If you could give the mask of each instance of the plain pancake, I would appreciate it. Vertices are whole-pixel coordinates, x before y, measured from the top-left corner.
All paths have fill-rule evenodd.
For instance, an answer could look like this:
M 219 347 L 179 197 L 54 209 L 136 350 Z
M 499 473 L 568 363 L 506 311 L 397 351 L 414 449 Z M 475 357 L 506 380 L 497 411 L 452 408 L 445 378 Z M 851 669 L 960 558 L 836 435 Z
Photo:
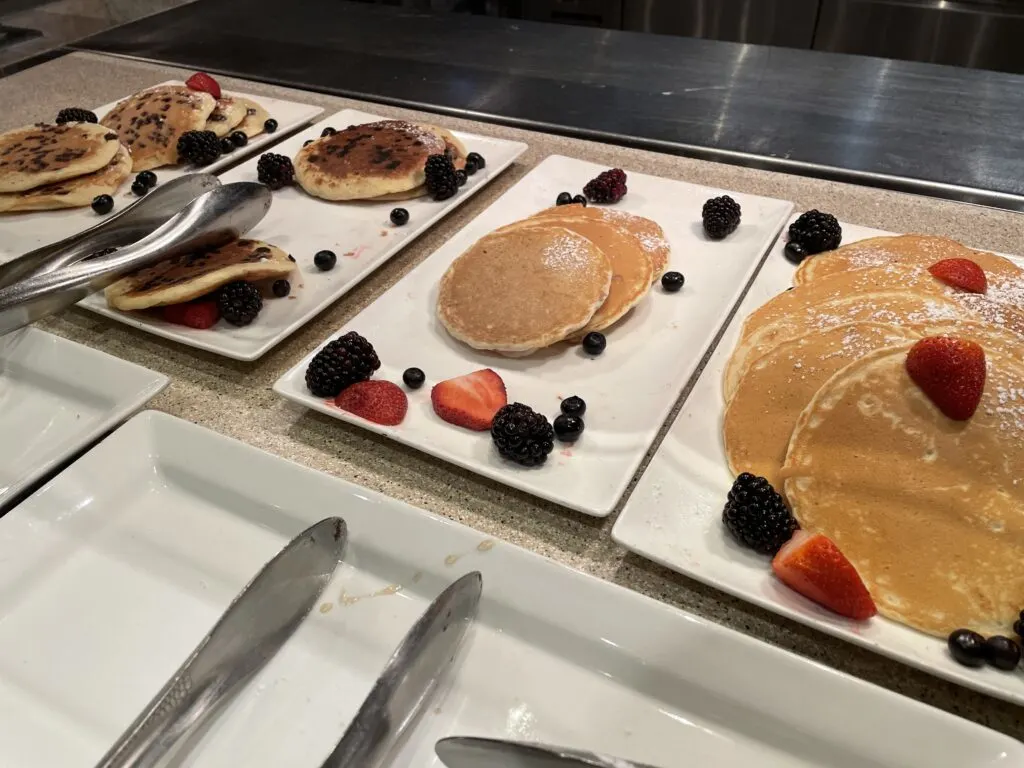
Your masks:
M 609 259 L 613 272 L 612 283 L 607 298 L 588 323 L 574 335 L 576 341 L 588 332 L 604 330 L 619 320 L 646 296 L 651 284 L 651 264 L 649 258 L 637 239 L 621 228 L 602 219 L 569 215 L 565 217 L 545 217 L 541 219 L 527 219 L 507 226 L 497 231 L 506 231 L 541 226 L 558 225 L 585 237 L 597 246 Z
M 110 306 L 122 310 L 135 310 L 182 303 L 201 297 L 228 283 L 240 280 L 253 281 L 286 277 L 296 266 L 282 249 L 257 240 L 240 239 L 219 248 L 172 257 L 123 278 L 106 289 L 106 298 Z
M 118 103 L 100 122 L 118 133 L 121 141 L 129 147 L 133 158 L 133 168 L 135 172 L 178 163 L 177 142 L 181 135 L 187 131 L 204 130 L 217 101 L 210 94 L 180 86 L 162 86 L 139 92 Z
M 224 95 L 216 101 L 215 107 L 206 122 L 205 130 L 211 131 L 219 137 L 225 137 L 239 126 L 246 117 L 247 107 L 245 102 L 232 96 Z
M 796 421 L 822 385 L 840 369 L 870 352 L 918 338 L 920 334 L 891 325 L 875 323 L 853 323 L 808 333 L 778 346 L 752 364 L 744 374 L 726 408 L 723 423 L 723 438 L 730 468 L 735 475 L 746 472 L 765 477 L 776 489 L 781 487 L 779 475 Z
M 786 495 L 797 519 L 805 530 L 827 534 L 855 566 L 883 615 L 930 634 L 941 636 L 963 626 L 987 635 L 1008 635 L 1024 603 L 1024 487 L 1019 475 L 1024 463 L 1024 367 L 991 350 L 986 350 L 987 376 L 980 406 L 969 421 L 952 421 L 943 415 L 909 377 L 904 363 L 911 344 L 871 353 L 838 372 L 822 387 L 797 421 L 784 469 Z
M 986 273 L 990 280 L 1024 277 L 1024 271 L 1008 259 L 991 253 L 971 249 L 954 240 L 944 237 L 914 234 L 871 238 L 846 245 L 834 250 L 805 259 L 794 273 L 794 285 L 799 285 L 849 271 L 896 264 L 918 267 L 924 269 L 941 260 L 952 258 L 965 258 L 976 262 Z
M 424 166 L 429 155 L 445 153 L 447 146 L 443 137 L 433 129 L 402 121 L 381 121 L 374 123 L 351 126 L 332 135 L 320 138 L 299 150 L 294 160 L 296 180 L 308 194 L 327 200 L 353 200 L 374 198 L 395 193 L 406 192 L 422 185 L 425 179 Z
M 0 193 L 22 192 L 98 171 L 110 164 L 120 148 L 117 135 L 103 126 L 87 123 L 68 123 L 63 125 L 37 124 L 16 129 L 0 134 Z
M 623 228 L 637 238 L 651 260 L 652 266 L 652 282 L 657 281 L 666 270 L 668 266 L 671 250 L 662 228 L 653 220 L 615 208 L 595 206 L 583 206 L 575 203 L 563 206 L 557 206 L 542 210 L 534 217 L 563 216 L 570 214 L 591 218 L 599 218 Z
M 107 166 L 98 171 L 33 189 L 26 192 L 0 194 L 0 212 L 10 212 L 48 210 L 89 206 L 97 195 L 106 194 L 113 195 L 125 180 L 131 176 L 132 170 L 131 156 L 125 146 L 121 145 L 119 151 Z
M 246 111 L 243 119 L 236 128 L 241 131 L 251 138 L 265 132 L 265 121 L 271 117 L 264 107 L 252 100 L 244 97 L 234 96 L 234 100 L 240 103 L 244 106 Z
M 608 296 L 612 280 L 612 266 L 607 256 L 588 239 L 559 225 L 528 227 L 495 232 L 482 238 L 454 261 L 441 280 L 438 299 L 438 317 L 451 336 L 475 348 L 515 355 L 527 354 L 560 341 L 587 324 Z

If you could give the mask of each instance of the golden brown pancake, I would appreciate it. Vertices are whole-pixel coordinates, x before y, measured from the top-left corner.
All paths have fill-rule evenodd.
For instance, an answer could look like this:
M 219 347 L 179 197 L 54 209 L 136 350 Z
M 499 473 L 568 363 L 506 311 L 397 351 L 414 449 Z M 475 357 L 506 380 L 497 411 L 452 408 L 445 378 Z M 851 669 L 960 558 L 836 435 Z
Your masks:
M 21 192 L 101 170 L 112 162 L 120 147 L 116 134 L 102 126 L 86 123 L 69 123 L 61 125 L 39 124 L 19 128 L 0 134 L 0 193 Z
M 794 285 L 800 285 L 834 275 L 862 269 L 897 264 L 918 267 L 924 269 L 941 260 L 952 258 L 965 258 L 974 261 L 985 271 L 989 279 L 1022 278 L 1024 271 L 1008 259 L 987 252 L 971 249 L 954 240 L 943 237 L 914 234 L 871 238 L 855 242 L 804 260 L 794 274 Z
M 247 137 L 251 138 L 264 132 L 265 128 L 265 122 L 270 116 L 266 109 L 256 102 L 250 99 L 238 96 L 232 97 L 246 108 L 246 115 L 236 129 L 246 134 Z
M 113 195 L 123 182 L 132 174 L 132 161 L 129 152 L 123 145 L 119 145 L 119 151 L 108 165 L 98 171 L 35 188 L 25 192 L 0 194 L 0 212 L 11 212 L 82 207 L 89 205 L 97 195 L 106 194 Z
M 612 267 L 607 256 L 591 240 L 560 226 L 553 225 L 518 228 L 491 233 L 478 241 L 454 261 L 441 280 L 438 299 L 438 317 L 452 336 L 474 348 L 520 355 L 554 344 L 587 324 L 608 296 L 612 278 Z
M 209 130 L 219 137 L 225 137 L 239 126 L 245 118 L 247 113 L 247 106 L 245 102 L 232 96 L 226 94 L 216 101 L 216 106 L 207 120 L 205 130 Z
M 177 141 L 184 132 L 204 129 L 217 101 L 209 94 L 182 86 L 166 85 L 139 92 L 118 103 L 100 122 L 115 131 L 122 142 L 130 148 L 135 172 L 175 164 L 179 161 L 177 153 Z
M 927 633 L 942 636 L 961 626 L 989 635 L 1007 635 L 1024 602 L 1024 512 L 1024 367 L 987 348 L 987 378 L 980 406 L 969 421 L 953 421 L 944 416 L 908 376 L 905 363 L 911 344 L 875 351 L 844 368 L 827 381 L 797 420 L 784 467 L 785 492 L 796 517 L 806 530 L 827 534 L 857 569 L 883 615 Z
M 122 310 L 135 310 L 182 303 L 201 297 L 226 284 L 238 280 L 255 281 L 288 276 L 295 265 L 284 251 L 277 247 L 257 240 L 240 239 L 219 248 L 173 257 L 124 277 L 106 289 L 106 298 L 110 306 Z

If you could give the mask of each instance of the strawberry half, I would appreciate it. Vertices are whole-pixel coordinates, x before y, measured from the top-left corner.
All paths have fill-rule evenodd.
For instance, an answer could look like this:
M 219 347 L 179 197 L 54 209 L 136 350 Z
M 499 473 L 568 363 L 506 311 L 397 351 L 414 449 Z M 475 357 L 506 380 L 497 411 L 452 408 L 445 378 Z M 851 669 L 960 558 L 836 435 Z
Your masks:
M 403 390 L 391 382 L 380 380 L 368 380 L 353 384 L 343 390 L 335 399 L 335 405 L 366 420 L 382 425 L 393 426 L 400 424 L 404 419 L 408 409 L 408 399 Z
M 507 404 L 507 394 L 503 379 L 495 372 L 489 368 L 440 382 L 433 387 L 431 393 L 431 400 L 434 411 L 442 419 L 454 425 L 477 431 L 488 430 L 497 411 Z
M 912 346 L 906 357 L 906 369 L 910 377 L 944 415 L 953 420 L 964 421 L 971 418 L 979 405 L 984 389 L 986 374 L 986 362 L 984 350 L 977 343 L 952 336 L 935 336 L 922 339 Z
M 220 314 L 216 301 L 210 300 L 200 300 L 192 302 L 165 306 L 161 309 L 163 319 L 169 322 L 197 329 L 208 329 L 218 322 Z
M 987 292 L 987 278 L 981 267 L 973 261 L 965 258 L 943 259 L 929 267 L 928 271 L 937 279 L 951 286 L 968 292 L 981 294 Z
M 780 550 L 772 562 L 773 571 L 780 580 L 793 590 L 841 615 L 858 620 L 868 619 L 877 612 L 876 606 L 855 568 L 832 541 L 822 534 L 814 534 L 798 530 Z
M 197 72 L 187 79 L 185 85 L 192 90 L 207 92 L 212 95 L 215 99 L 220 99 L 222 95 L 221 88 L 219 84 L 213 77 L 206 73 L 202 72 Z

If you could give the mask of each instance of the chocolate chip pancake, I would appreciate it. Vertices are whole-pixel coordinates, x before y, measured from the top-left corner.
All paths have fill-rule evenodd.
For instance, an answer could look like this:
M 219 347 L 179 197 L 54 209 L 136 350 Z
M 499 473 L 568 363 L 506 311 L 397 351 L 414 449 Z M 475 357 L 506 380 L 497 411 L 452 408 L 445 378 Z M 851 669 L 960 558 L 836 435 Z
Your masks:
M 106 194 L 113 195 L 123 182 L 129 178 L 132 172 L 132 162 L 129 152 L 123 145 L 119 145 L 119 150 L 111 163 L 98 171 L 62 181 L 42 186 L 25 192 L 0 194 L 0 212 L 12 212 L 83 207 L 89 205 L 97 195 Z
M 180 86 L 162 86 L 139 92 L 118 103 L 100 122 L 117 133 L 121 141 L 129 147 L 133 158 L 133 168 L 135 172 L 178 163 L 177 142 L 181 135 L 188 131 L 205 129 L 209 117 L 215 108 L 217 102 L 210 94 Z
M 438 299 L 438 316 L 443 325 L 453 337 L 477 349 L 490 350 L 512 355 L 524 355 L 557 342 L 586 325 L 608 296 L 613 268 L 604 253 L 587 238 L 560 226 L 552 225 L 508 229 L 492 233 L 478 241 L 454 261 L 441 280 Z
M 226 94 L 216 101 L 216 106 L 207 120 L 205 130 L 209 130 L 219 137 L 225 137 L 239 126 L 245 118 L 247 113 L 247 105 L 240 99 Z
M 0 134 L 0 193 L 22 192 L 97 171 L 111 163 L 120 148 L 117 134 L 100 125 L 85 123 L 69 123 L 61 125 L 39 124 L 19 128 Z
M 459 139 L 445 129 L 434 126 L 429 126 L 420 124 L 421 126 L 438 134 L 445 141 L 447 154 L 451 157 L 455 168 L 461 170 L 465 168 L 468 153 L 466 148 Z M 371 198 L 368 202 L 401 201 L 422 197 L 428 193 L 424 184 L 407 191 L 386 194 Z
M 783 471 L 786 496 L 802 528 L 829 536 L 856 568 L 883 615 L 930 634 L 942 636 L 964 626 L 987 635 L 1008 635 L 1024 603 L 1024 486 L 1019 477 L 1024 462 L 1024 367 L 986 347 L 987 373 L 980 405 L 967 422 L 948 419 L 911 379 L 905 367 L 911 343 L 870 353 L 838 372 L 825 383 L 797 420 Z
M 420 186 L 425 182 L 424 166 L 429 155 L 445 153 L 447 145 L 443 137 L 434 129 L 407 122 L 390 120 L 348 127 L 330 136 L 320 138 L 300 150 L 294 160 L 296 180 L 308 194 L 327 200 L 354 200 L 378 198 L 384 195 L 407 192 Z
M 198 298 L 228 283 L 240 280 L 252 281 L 285 277 L 296 267 L 284 251 L 277 247 L 257 240 L 240 239 L 219 248 L 173 257 L 125 277 L 108 287 L 105 294 L 109 305 L 119 310 L 135 310 L 182 303 Z

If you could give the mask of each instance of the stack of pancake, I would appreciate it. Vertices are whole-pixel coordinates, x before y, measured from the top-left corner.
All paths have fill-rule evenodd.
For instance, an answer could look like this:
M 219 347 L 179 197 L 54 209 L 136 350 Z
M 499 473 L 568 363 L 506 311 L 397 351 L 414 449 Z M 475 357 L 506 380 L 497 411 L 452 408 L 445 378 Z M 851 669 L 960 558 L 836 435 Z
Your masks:
M 225 94 L 218 100 L 206 92 L 191 89 L 184 85 L 164 85 L 141 91 L 121 101 L 100 120 L 100 124 L 114 131 L 131 152 L 133 172 L 138 172 L 178 163 L 177 142 L 181 135 L 189 131 L 210 130 L 220 138 L 239 130 L 250 138 L 263 132 L 265 122 L 269 116 L 265 109 L 251 99 Z
M 118 135 L 106 127 L 87 123 L 67 123 L 62 125 L 38 124 L 9 131 L 0 135 L 0 212 L 11 212 L 80 207 L 89 205 L 97 194 L 111 194 L 131 175 L 132 163 L 128 149 L 118 140 Z
M 390 201 L 410 199 L 425 195 L 425 166 L 428 156 L 447 153 L 457 170 L 465 167 L 467 151 L 460 141 L 447 130 L 435 126 L 394 120 L 383 120 L 371 123 L 351 126 L 317 139 L 303 147 L 293 159 L 296 181 L 310 195 L 332 201 Z
M 441 280 L 438 302 L 438 318 L 453 337 L 475 348 L 516 356 L 528 354 L 561 341 L 577 341 L 589 332 L 607 329 L 622 318 L 641 301 L 666 269 L 670 250 L 658 223 L 617 209 L 568 205 L 547 209 L 527 219 L 505 226 L 482 238 L 454 261 Z
M 945 238 L 909 235 L 861 241 L 805 260 L 795 275 L 795 288 L 776 297 L 747 317 L 724 376 L 724 442 L 731 470 L 764 476 L 784 494 L 801 526 L 830 537 L 857 568 L 882 614 L 931 634 L 944 635 L 961 626 L 988 634 L 1007 634 L 1024 601 L 1024 495 L 1024 325 L 1024 270 L 1003 257 L 970 249 Z M 970 421 L 954 421 L 943 415 L 906 373 L 906 354 L 919 338 L 938 335 L 958 336 L 981 344 L 987 359 L 987 378 L 981 404 Z M 927 267 L 949 258 L 968 258 L 984 269 L 989 287 L 984 294 L 964 293 L 932 277 Z

